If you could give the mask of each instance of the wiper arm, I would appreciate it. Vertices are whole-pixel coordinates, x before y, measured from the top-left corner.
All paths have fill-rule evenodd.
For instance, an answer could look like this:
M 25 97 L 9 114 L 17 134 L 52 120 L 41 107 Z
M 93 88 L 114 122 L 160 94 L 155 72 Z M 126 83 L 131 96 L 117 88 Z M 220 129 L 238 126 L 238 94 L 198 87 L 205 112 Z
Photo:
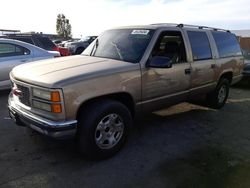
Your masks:
M 94 56 L 96 51 L 99 44 L 99 40 L 97 39 L 96 38 L 95 45 L 93 47 L 92 52 L 91 50 L 90 56 Z
M 111 43 L 115 48 L 120 59 L 121 60 L 123 60 L 123 56 L 121 55 L 121 51 L 118 47 L 116 43 L 112 42 Z

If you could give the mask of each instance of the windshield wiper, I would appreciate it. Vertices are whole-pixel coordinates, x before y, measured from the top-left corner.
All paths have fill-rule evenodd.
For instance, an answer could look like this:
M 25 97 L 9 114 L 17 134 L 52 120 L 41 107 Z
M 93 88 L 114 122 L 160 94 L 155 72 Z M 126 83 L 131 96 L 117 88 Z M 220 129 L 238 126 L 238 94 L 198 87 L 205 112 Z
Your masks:
M 95 45 L 94 44 L 93 49 L 91 51 L 90 56 L 94 56 L 96 51 L 99 44 L 99 40 L 97 39 L 96 38 Z
M 121 51 L 118 47 L 116 43 L 112 42 L 111 43 L 115 48 L 120 59 L 120 60 L 124 60 L 122 54 L 121 56 Z

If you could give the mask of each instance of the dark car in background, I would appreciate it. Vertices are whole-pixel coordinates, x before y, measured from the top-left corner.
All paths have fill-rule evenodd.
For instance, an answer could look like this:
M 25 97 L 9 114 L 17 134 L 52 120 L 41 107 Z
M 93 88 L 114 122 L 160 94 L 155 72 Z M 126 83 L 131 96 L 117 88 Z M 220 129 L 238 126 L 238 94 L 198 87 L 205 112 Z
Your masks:
M 245 61 L 245 67 L 244 65 L 243 75 L 246 77 L 250 77 L 250 50 L 242 50 L 243 52 L 244 57 Z
M 73 54 L 80 54 L 97 38 L 97 36 L 88 36 L 86 37 L 85 37 L 77 41 L 69 42 L 64 45 L 64 46 L 68 48 L 72 55 Z
M 66 56 L 71 55 L 68 49 L 67 48 L 63 48 L 58 46 L 54 43 L 47 37 L 40 34 L 8 34 L 10 35 L 6 35 L 5 38 L 8 38 L 17 40 L 32 44 L 48 51 L 56 51 L 60 52 L 61 56 Z

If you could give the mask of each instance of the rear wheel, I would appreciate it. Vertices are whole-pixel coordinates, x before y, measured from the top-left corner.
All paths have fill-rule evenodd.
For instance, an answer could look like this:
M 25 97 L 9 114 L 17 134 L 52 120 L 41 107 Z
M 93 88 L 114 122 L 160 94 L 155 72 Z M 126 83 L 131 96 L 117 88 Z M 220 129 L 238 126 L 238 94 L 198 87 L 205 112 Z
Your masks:
M 128 109 L 121 103 L 116 101 L 110 100 L 103 100 L 92 104 L 84 110 L 81 113 L 79 117 L 78 137 L 77 138 L 79 151 L 84 154 L 87 158 L 92 159 L 102 159 L 110 157 L 120 150 L 124 144 L 127 138 L 129 131 L 129 129 L 132 123 L 132 118 L 130 113 Z
M 213 108 L 218 109 L 222 108 L 226 102 L 227 99 L 229 94 L 229 89 L 230 85 L 228 79 L 222 78 L 219 82 L 215 90 L 211 93 L 207 95 L 207 97 L 208 105 Z

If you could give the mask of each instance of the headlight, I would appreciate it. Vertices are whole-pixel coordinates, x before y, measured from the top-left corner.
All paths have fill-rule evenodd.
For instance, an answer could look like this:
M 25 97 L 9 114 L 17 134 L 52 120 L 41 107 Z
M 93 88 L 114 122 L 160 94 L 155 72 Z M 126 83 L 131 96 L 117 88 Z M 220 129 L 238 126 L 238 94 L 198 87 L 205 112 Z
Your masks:
M 54 102 L 60 102 L 60 95 L 59 91 L 50 91 L 34 88 L 33 89 L 33 97 L 35 97 L 46 100 Z
M 35 100 L 33 100 L 33 107 L 39 109 L 44 110 L 50 112 L 57 113 L 61 113 L 62 111 L 62 109 L 61 104 L 53 104 L 53 103 L 51 104 Z
M 33 101 L 33 107 L 38 109 L 43 110 L 50 112 L 56 113 L 60 113 L 62 112 L 62 108 L 61 101 L 60 92 L 58 91 L 51 91 L 42 89 L 34 88 L 32 89 Z
M 52 110 L 51 109 L 51 105 L 49 104 L 34 100 L 33 101 L 33 107 L 36 108 L 47 111 L 51 112 Z

